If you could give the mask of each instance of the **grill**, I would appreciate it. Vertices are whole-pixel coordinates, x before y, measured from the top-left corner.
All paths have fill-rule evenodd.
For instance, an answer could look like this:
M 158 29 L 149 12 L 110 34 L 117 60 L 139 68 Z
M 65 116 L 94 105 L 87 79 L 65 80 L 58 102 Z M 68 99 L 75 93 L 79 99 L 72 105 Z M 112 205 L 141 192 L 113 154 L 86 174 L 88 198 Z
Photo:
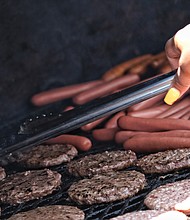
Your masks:
M 44 197 L 40 199 L 34 200 L 14 206 L 6 205 L 2 205 L 2 214 L 1 219 L 6 219 L 12 215 L 22 211 L 26 211 L 41 206 L 57 204 L 64 205 L 73 205 L 78 207 L 85 212 L 85 220 L 102 220 L 111 218 L 125 213 L 137 210 L 145 210 L 147 209 L 143 202 L 145 197 L 150 191 L 159 186 L 164 184 L 173 182 L 184 179 L 190 178 L 190 174 L 189 169 L 185 169 L 177 172 L 161 175 L 155 174 L 151 174 L 146 175 L 147 183 L 146 187 L 136 195 L 128 199 L 114 202 L 110 203 L 106 203 L 91 205 L 79 205 L 72 201 L 70 199 L 67 193 L 67 190 L 72 183 L 80 179 L 71 175 L 67 172 L 65 164 L 49 168 L 56 171 L 62 174 L 62 184 L 60 188 L 52 194 Z M 82 152 L 76 157 L 79 158 L 85 156 L 85 155 L 99 153 L 108 150 L 115 150 L 122 149 L 121 147 L 109 142 L 110 143 L 102 143 L 94 141 L 94 146 L 90 151 L 86 152 Z M 23 168 L 10 165 L 6 167 L 8 174 L 12 173 L 16 171 L 23 171 Z M 131 169 L 139 170 L 135 167 L 131 167 L 126 170 L 133 170 Z M 141 155 L 136 155 L 139 157 L 143 157 L 142 153 Z
M 160 0 L 154 0 L 151 5 L 148 1 L 131 0 L 119 1 L 109 1 L 105 0 L 97 1 L 54 1 L 48 0 L 37 3 L 32 0 L 22 1 L 1 0 L 0 6 L 0 72 L 1 76 L 0 89 L 0 102 L 1 106 L 0 117 L 0 121 L 4 128 L 0 130 L 0 136 L 4 136 L 5 130 L 9 129 L 18 130 L 21 121 L 17 119 L 31 114 L 34 115 L 38 114 L 36 110 L 28 101 L 32 95 L 38 92 L 61 86 L 92 80 L 100 78 L 103 73 L 111 67 L 133 57 L 148 53 L 156 53 L 162 50 L 165 43 L 175 32 L 187 24 L 190 20 L 189 11 L 189 1 L 176 0 L 176 1 L 171 0 L 160 2 Z M 143 204 L 144 197 L 153 189 L 163 184 L 183 179 L 190 178 L 190 174 L 188 168 L 181 171 L 164 175 L 146 175 L 147 185 L 143 190 L 133 197 L 128 199 L 111 203 L 86 206 L 79 206 L 71 201 L 67 194 L 67 189 L 72 183 L 78 179 L 68 174 L 65 165 L 59 165 L 50 169 L 59 171 L 63 176 L 63 182 L 60 188 L 51 195 L 39 199 L 15 206 L 6 205 L 2 205 L 2 215 L 1 219 L 5 219 L 18 212 L 33 209 L 39 206 L 54 204 L 59 204 L 76 205 L 84 211 L 87 219 L 106 219 L 132 211 L 147 209 Z M 88 152 L 81 152 L 78 157 L 96 153 L 107 150 L 122 149 L 113 143 L 101 143 L 94 141 L 93 149 Z M 22 167 L 10 166 L 5 167 L 8 174 L 15 172 L 23 171 Z M 52 106 L 54 111 L 58 113 L 65 103 L 61 102 Z M 48 111 L 46 108 L 41 108 L 41 112 Z M 128 169 L 136 169 L 134 166 Z M 79 130 L 75 132 L 79 135 Z M 144 155 L 137 155 L 140 157 Z

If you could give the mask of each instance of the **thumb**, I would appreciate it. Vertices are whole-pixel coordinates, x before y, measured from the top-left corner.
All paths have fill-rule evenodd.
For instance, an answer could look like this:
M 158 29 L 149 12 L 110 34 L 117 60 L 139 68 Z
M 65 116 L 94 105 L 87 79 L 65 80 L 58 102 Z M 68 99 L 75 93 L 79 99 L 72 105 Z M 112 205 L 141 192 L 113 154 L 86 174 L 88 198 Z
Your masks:
M 173 68 L 178 68 L 176 76 L 175 76 L 173 81 L 171 87 L 166 95 L 164 100 L 167 104 L 171 105 L 177 100 L 189 89 L 190 85 L 190 25 L 187 25 L 182 29 L 177 32 L 174 37 L 169 40 L 166 44 L 166 54 L 168 59 L 170 63 Z
M 171 87 L 167 93 L 164 100 L 168 105 L 171 105 L 177 100 L 189 89 L 190 85 L 190 51 L 188 54 L 188 51 L 186 52 L 183 51 L 179 60 L 179 66 L 177 70 L 177 72 L 171 85 Z

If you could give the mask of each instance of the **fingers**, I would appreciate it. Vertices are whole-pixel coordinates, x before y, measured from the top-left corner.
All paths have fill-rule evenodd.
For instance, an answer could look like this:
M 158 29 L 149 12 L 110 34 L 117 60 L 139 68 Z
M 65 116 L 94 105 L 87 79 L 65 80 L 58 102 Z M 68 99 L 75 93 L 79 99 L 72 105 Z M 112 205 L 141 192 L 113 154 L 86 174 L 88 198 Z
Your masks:
M 189 89 L 190 85 L 190 25 L 187 25 L 187 26 L 177 32 L 174 37 L 168 40 L 166 44 L 165 51 L 166 49 L 166 55 L 169 61 L 172 68 L 173 69 L 178 69 L 173 81 L 171 87 L 166 95 L 164 100 L 167 104 L 171 105 L 178 99 Z
M 173 37 L 169 39 L 166 44 L 165 49 L 166 55 L 169 62 L 172 68 L 173 69 L 177 69 L 179 65 L 179 60 L 181 53 L 179 49 L 177 48 L 176 47 L 174 41 L 174 37 Z

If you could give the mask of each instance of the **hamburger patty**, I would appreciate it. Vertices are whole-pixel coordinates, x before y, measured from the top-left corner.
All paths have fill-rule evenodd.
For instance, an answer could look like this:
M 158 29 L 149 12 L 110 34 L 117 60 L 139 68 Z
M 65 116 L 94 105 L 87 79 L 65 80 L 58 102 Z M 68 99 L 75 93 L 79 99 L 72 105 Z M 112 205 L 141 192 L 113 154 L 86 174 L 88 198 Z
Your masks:
M 190 179 L 185 179 L 187 180 L 176 181 L 178 182 L 171 183 L 164 185 L 161 186 L 155 189 L 148 194 L 144 201 L 145 204 L 148 208 L 158 210 L 170 210 L 175 209 L 176 204 L 181 203 L 187 199 L 190 198 Z M 190 209 L 190 203 L 189 205 L 189 211 Z M 186 213 L 187 213 L 188 210 L 185 210 Z M 184 211 L 184 210 L 180 210 L 180 211 Z
M 0 201 L 4 203 L 15 204 L 25 202 L 33 199 L 37 199 L 52 193 L 61 183 L 61 176 L 58 172 L 49 170 L 50 169 L 45 169 L 43 170 L 27 171 L 25 172 L 13 174 L 0 181 Z
M 35 147 L 20 154 L 18 160 L 17 158 L 17 162 L 22 164 L 28 168 L 39 168 L 53 166 L 58 165 L 64 162 L 68 162 L 75 157 L 78 153 L 77 149 L 73 146 L 68 144 L 54 144 L 48 145 L 43 144 L 45 145 L 39 145 Z
M 46 206 L 37 208 L 26 212 L 22 212 L 12 216 L 9 220 L 49 220 L 47 219 L 56 220 L 84 220 L 85 215 L 84 212 L 76 207 L 72 206 L 58 205 L 53 205 L 49 206 Z
M 4 168 L 0 167 L 0 180 L 4 179 L 6 176 L 6 174 Z
M 141 170 L 145 173 L 165 173 L 178 170 L 183 168 L 187 168 L 190 167 L 190 149 L 185 148 L 183 149 L 169 150 L 162 152 L 160 152 L 153 154 L 148 155 L 141 158 L 137 160 L 136 165 L 141 168 Z
M 94 176 L 90 179 L 84 179 L 72 184 L 69 189 L 68 192 L 69 195 L 72 200 L 80 204 L 91 204 L 109 202 L 124 199 L 131 197 L 137 193 L 142 189 L 144 188 L 146 182 L 144 174 L 141 173 L 136 171 L 123 171 L 119 172 L 110 172 L 103 174 L 98 174 Z
M 67 164 L 67 168 L 70 173 L 76 176 L 93 176 L 93 175 L 107 172 L 120 170 L 128 167 L 134 164 L 135 160 L 137 159 L 135 153 L 129 150 L 130 151 L 124 151 L 117 150 L 119 151 L 105 151 L 105 152 L 92 155 L 88 155 L 84 157 L 77 160 L 71 161 L 71 162 Z
M 121 216 L 116 217 L 109 220 L 152 220 L 156 219 L 161 220 L 180 220 L 187 220 L 187 216 L 182 213 L 181 213 L 177 211 L 171 211 L 165 212 L 158 210 L 147 210 L 143 211 L 138 211 L 125 214 Z

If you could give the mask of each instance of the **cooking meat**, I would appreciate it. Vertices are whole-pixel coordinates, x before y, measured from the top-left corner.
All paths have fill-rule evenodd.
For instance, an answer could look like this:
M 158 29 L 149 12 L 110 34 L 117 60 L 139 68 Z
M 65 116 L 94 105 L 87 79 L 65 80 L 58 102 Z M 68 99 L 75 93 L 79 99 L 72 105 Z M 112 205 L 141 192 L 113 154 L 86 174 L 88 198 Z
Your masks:
M 49 220 L 47 219 L 56 220 L 83 220 L 85 216 L 84 212 L 78 208 L 73 206 L 57 205 L 53 205 L 49 206 L 39 207 L 37 208 L 26 212 L 22 212 L 12 216 L 9 220 Z
M 142 211 L 137 211 L 125 214 L 121 216 L 116 217 L 109 220 L 165 220 L 169 219 L 176 220 L 187 220 L 187 216 L 184 214 L 180 212 L 176 211 L 171 211 L 165 212 L 158 210 L 146 210 Z
M 21 154 L 17 160 L 17 162 L 22 164 L 28 168 L 36 168 L 47 167 L 61 164 L 64 162 L 68 162 L 75 157 L 78 153 L 77 149 L 73 146 L 68 144 L 53 144 L 49 145 L 45 144 L 43 145 L 39 145 L 33 148 L 22 153 Z
M 67 166 L 69 172 L 72 174 L 76 176 L 91 176 L 95 174 L 102 173 L 103 173 L 114 170 L 114 171 L 123 169 L 133 165 L 136 159 L 136 154 L 133 152 L 129 150 L 130 151 L 124 151 L 117 150 L 119 151 L 105 151 L 105 152 L 92 155 L 88 155 L 80 159 L 71 161 Z
M 172 183 L 168 183 L 170 184 L 163 185 L 155 189 L 147 195 L 147 196 L 144 201 L 145 204 L 148 208 L 158 210 L 170 210 L 175 209 L 175 206 L 180 203 L 182 203 L 182 202 L 190 197 L 190 179 L 186 179 L 184 180 L 179 181 Z M 186 206 L 185 214 L 186 213 L 188 213 L 188 210 Z M 189 205 L 189 214 L 190 212 L 190 203 Z M 179 210 L 182 211 L 184 210 Z
M 84 179 L 72 184 L 69 189 L 68 192 L 69 195 L 72 200 L 80 204 L 84 204 L 107 203 L 113 201 L 124 199 L 134 196 L 137 193 L 144 188 L 146 182 L 144 174 L 141 173 L 136 171 L 122 171 L 118 172 L 110 172 L 103 174 L 98 174 L 94 176 L 90 179 Z
M 4 168 L 0 167 L 0 180 L 4 179 L 6 176 L 6 174 Z
M 165 173 L 178 170 L 184 168 L 189 168 L 190 166 L 190 148 L 185 148 L 183 149 L 169 150 L 148 155 L 141 158 L 137 160 L 136 165 L 141 168 L 141 170 L 145 173 Z
M 61 183 L 61 176 L 58 172 L 49 170 L 50 169 L 43 169 L 45 170 L 40 170 L 28 171 L 20 173 L 13 174 L 8 176 L 0 182 L 0 201 L 3 203 L 15 204 L 25 202 L 30 200 L 37 199 L 52 193 Z

